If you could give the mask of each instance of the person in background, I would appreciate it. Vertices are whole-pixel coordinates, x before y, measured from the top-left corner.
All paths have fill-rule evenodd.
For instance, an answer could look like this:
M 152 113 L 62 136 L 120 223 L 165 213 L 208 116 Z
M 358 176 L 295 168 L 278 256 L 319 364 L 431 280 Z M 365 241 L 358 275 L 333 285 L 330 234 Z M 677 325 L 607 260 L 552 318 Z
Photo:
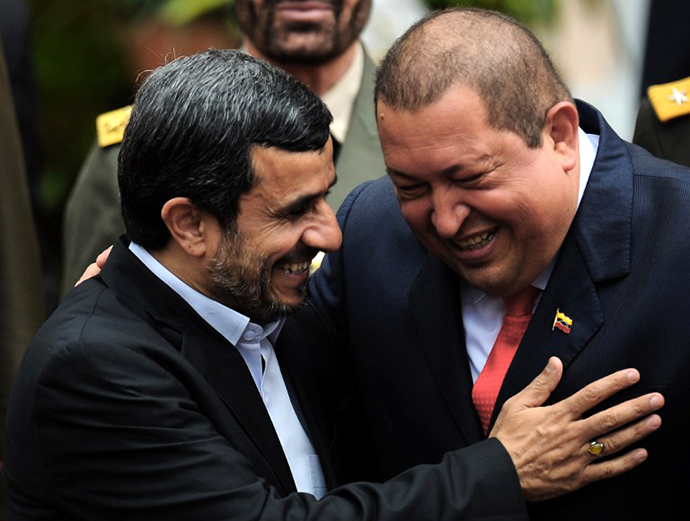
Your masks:
M 358 39 L 370 13 L 372 0 L 336 0 L 328 2 L 237 0 L 235 4 L 236 18 L 244 36 L 243 45 L 247 52 L 291 73 L 323 99 L 333 114 L 331 129 L 338 180 L 328 199 L 335 210 L 351 190 L 363 181 L 379 177 L 385 173 L 374 117 L 373 92 L 375 66 Z M 103 114 L 97 120 L 98 138 L 79 174 L 65 208 L 64 225 L 62 294 L 68 292 L 88 264 L 124 231 L 118 200 L 116 169 L 119 146 L 131 107 Z
M 650 86 L 638 112 L 633 138 L 633 143 L 641 146 L 657 157 L 690 167 L 690 77 L 681 80 L 663 84 Z

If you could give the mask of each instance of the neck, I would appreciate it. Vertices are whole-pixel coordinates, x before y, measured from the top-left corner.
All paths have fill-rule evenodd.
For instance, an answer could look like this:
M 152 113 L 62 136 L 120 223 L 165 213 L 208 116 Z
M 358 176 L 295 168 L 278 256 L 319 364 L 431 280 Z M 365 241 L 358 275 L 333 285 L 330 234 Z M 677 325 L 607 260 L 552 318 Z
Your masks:
M 264 60 L 290 73 L 312 90 L 316 94 L 321 97 L 329 90 L 344 76 L 354 59 L 359 41 L 356 41 L 341 54 L 324 63 L 318 65 L 297 63 L 286 63 L 274 60 L 266 56 L 259 51 L 250 40 L 244 39 L 244 45 L 248 53 L 253 56 Z
M 170 272 L 187 285 L 210 298 L 213 298 L 206 289 L 206 285 L 203 276 L 207 271 L 207 267 L 204 263 L 203 259 L 187 254 L 174 240 L 170 240 L 168 244 L 162 249 L 158 250 L 148 250 L 153 257 Z

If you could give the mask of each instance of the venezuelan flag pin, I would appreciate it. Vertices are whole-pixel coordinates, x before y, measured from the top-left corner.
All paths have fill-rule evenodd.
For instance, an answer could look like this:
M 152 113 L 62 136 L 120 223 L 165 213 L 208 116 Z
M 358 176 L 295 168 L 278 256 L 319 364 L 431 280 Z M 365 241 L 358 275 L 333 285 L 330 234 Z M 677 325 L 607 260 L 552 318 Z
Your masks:
M 553 331 L 556 327 L 567 334 L 570 334 L 573 322 L 572 319 L 567 316 L 558 309 L 557 309 L 555 317 L 552 328 Z

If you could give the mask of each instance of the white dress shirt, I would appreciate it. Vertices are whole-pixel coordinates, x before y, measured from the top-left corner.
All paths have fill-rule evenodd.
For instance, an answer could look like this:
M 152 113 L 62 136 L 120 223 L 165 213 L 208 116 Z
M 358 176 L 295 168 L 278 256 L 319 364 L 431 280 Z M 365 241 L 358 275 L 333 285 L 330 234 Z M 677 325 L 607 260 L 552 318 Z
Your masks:
M 129 249 L 151 271 L 182 298 L 210 325 L 232 344 L 242 356 L 262 398 L 279 439 L 289 465 L 297 490 L 309 493 L 320 499 L 327 491 L 323 474 L 318 455 L 297 416 L 289 396 L 273 346 L 284 324 L 284 319 L 280 319 L 263 326 L 250 322 L 249 318 L 213 300 L 187 285 L 161 264 L 146 250 L 131 241 Z
M 465 341 L 469 359 L 472 378 L 476 381 L 484 366 L 501 329 L 503 317 L 506 311 L 501 297 L 488 295 L 468 284 L 463 280 L 461 286 L 462 317 L 465 333 Z M 579 141 L 580 175 L 578 190 L 578 209 L 593 167 L 598 148 L 599 136 L 585 133 L 579 128 Z M 549 281 L 558 253 L 545 270 L 533 281 L 531 285 L 543 291 Z M 535 303 L 535 309 L 540 299 L 541 294 Z
M 345 141 L 354 106 L 355 101 L 360 89 L 363 77 L 364 69 L 364 51 L 361 45 L 358 45 L 354 58 L 350 66 L 338 82 L 321 97 L 333 116 L 333 121 L 330 127 L 330 131 L 334 138 L 342 145 Z

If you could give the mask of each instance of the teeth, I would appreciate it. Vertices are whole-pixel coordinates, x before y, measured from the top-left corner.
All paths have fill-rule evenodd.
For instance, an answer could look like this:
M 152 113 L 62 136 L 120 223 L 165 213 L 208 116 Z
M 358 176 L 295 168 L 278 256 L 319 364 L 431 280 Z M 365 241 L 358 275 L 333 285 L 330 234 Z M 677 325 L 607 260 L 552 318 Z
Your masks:
M 477 249 L 486 245 L 492 239 L 495 234 L 495 229 L 490 231 L 481 233 L 471 237 L 462 240 L 457 243 L 460 248 L 464 250 L 472 250 Z
M 282 270 L 288 274 L 297 273 L 305 271 L 309 267 L 310 263 L 309 261 L 303 261 L 305 262 L 285 264 L 283 265 L 278 265 L 278 268 Z

